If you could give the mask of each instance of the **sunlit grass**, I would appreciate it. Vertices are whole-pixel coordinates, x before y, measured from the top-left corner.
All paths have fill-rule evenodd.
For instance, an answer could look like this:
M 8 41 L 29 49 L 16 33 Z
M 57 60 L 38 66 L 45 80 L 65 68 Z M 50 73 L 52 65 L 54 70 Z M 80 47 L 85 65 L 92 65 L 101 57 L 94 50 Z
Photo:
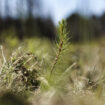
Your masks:
M 25 97 L 25 99 L 34 105 L 104 105 L 105 101 L 105 49 L 105 45 L 104 41 L 100 41 L 104 39 L 102 39 L 101 38 L 99 42 L 95 41 L 89 43 L 72 44 L 68 43 L 68 40 L 66 36 L 67 34 L 64 30 L 65 30 L 64 21 L 61 22 L 59 27 L 60 31 L 60 36 L 57 41 L 58 42 L 52 42 L 47 39 L 41 39 L 36 37 L 32 38 L 25 38 L 21 43 L 17 38 L 11 39 L 11 37 L 10 37 L 4 41 L 8 43 L 2 43 L 0 57 L 0 91 L 1 95 L 0 101 L 1 102 L 5 102 L 4 96 L 9 93 L 14 94 L 15 92 L 16 96 L 23 97 L 23 101 Z M 11 100 L 14 98 L 10 95 L 12 97 L 8 98 Z M 9 105 L 6 103 L 2 105 Z M 2 101 L 1 101 L 3 98 L 4 100 Z M 37 84 L 33 84 L 36 83 L 37 81 Z M 18 101 L 20 100 L 19 98 Z

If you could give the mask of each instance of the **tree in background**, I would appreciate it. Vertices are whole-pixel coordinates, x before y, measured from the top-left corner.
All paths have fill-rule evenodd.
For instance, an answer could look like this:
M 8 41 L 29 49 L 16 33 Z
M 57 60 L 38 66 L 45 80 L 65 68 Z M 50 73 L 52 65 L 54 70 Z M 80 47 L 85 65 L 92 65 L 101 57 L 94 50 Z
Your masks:
M 39 0 L 10 0 L 12 1 L 8 0 L 1 0 L 0 3 L 1 3 L 0 6 L 1 4 L 0 10 L 1 8 L 0 13 L 0 17 L 1 15 L 0 22 L 0 36 L 3 36 L 2 40 L 3 39 L 5 34 L 7 37 L 8 30 L 10 30 L 9 33 L 12 29 L 15 33 L 13 33 L 21 39 L 25 37 L 37 36 L 41 36 L 50 38 L 50 39 L 54 38 L 55 34 L 55 27 L 53 22 L 51 18 L 50 17 L 46 18 L 42 18 L 41 15 L 42 11 L 41 10 L 41 1 Z

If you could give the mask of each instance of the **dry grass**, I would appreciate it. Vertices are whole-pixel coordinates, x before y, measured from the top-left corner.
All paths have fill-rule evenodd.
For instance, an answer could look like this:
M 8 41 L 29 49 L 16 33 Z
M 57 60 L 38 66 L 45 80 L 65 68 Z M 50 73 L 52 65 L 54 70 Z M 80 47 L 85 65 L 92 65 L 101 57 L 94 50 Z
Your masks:
M 40 39 L 36 38 L 32 39 L 25 39 L 22 49 L 18 48 L 20 49 L 15 48 L 15 49 L 11 56 L 10 55 L 10 47 L 5 47 L 5 43 L 4 46 L 4 50 L 2 46 L 1 48 L 0 63 L 0 102 L 1 105 L 12 105 L 17 104 L 13 102 L 19 102 L 20 102 L 20 105 L 24 105 L 23 101 L 27 105 L 104 105 L 105 101 L 105 45 L 104 41 L 94 42 L 94 41 L 90 43 L 74 44 L 70 45 L 66 36 L 65 27 L 61 26 L 65 23 L 60 23 L 60 32 L 60 37 L 57 43 L 57 47 L 54 43 L 52 43 L 45 39 Z M 63 35 L 64 33 L 65 37 Z M 10 104 L 8 102 L 9 100 Z

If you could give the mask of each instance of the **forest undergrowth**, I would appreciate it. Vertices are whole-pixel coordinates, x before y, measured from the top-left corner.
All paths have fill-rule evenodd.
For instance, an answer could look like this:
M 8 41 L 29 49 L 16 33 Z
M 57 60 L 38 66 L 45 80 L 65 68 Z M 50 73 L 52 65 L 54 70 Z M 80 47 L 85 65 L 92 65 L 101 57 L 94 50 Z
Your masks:
M 63 19 L 59 24 L 57 28 L 58 37 L 57 38 L 54 42 L 52 42 L 46 39 L 34 38 L 24 39 L 24 42 L 20 44 L 15 37 L 15 46 L 11 45 L 14 43 L 11 43 L 11 39 L 8 39 L 7 43 L 0 46 L 1 51 L 0 56 L 0 105 L 104 105 L 105 101 L 105 45 L 104 40 L 97 42 L 86 43 L 74 44 L 70 43 L 70 38 L 68 36 L 68 32 L 66 26 L 67 24 Z

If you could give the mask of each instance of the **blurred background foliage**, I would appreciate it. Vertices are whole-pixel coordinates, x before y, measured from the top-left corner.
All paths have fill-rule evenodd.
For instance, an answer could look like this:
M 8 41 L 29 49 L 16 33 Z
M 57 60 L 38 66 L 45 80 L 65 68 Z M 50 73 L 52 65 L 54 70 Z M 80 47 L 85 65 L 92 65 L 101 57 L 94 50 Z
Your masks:
M 9 38 L 14 38 L 14 40 L 10 41 L 11 45 L 15 46 L 18 42 L 17 37 L 20 41 L 23 40 L 24 38 L 35 37 L 48 38 L 52 40 L 55 40 L 57 34 L 56 33 L 56 24 L 54 23 L 53 16 L 49 15 L 43 15 L 44 13 L 43 2 L 40 0 L 11 0 L 13 1 L 5 0 L 1 0 L 0 3 L 0 41 L 1 43 L 6 41 L 9 42 Z M 74 42 L 77 42 L 90 41 L 94 39 L 97 39 L 101 37 L 104 37 L 105 33 L 104 26 L 105 28 L 105 15 L 103 11 L 103 15 L 97 16 L 93 14 L 90 16 L 87 15 L 88 14 L 87 7 L 89 6 L 88 3 L 89 0 L 85 0 L 86 2 L 86 3 L 81 0 L 77 6 L 79 9 L 66 17 L 65 19 L 67 20 L 68 26 L 68 31 L 70 31 L 71 40 Z M 71 5 L 72 7 L 72 2 L 69 6 Z M 85 13 L 86 15 L 84 15 L 84 11 Z M 68 2 L 67 0 L 66 2 Z M 87 2 L 87 6 L 86 4 Z M 80 4 L 82 5 L 79 5 Z

